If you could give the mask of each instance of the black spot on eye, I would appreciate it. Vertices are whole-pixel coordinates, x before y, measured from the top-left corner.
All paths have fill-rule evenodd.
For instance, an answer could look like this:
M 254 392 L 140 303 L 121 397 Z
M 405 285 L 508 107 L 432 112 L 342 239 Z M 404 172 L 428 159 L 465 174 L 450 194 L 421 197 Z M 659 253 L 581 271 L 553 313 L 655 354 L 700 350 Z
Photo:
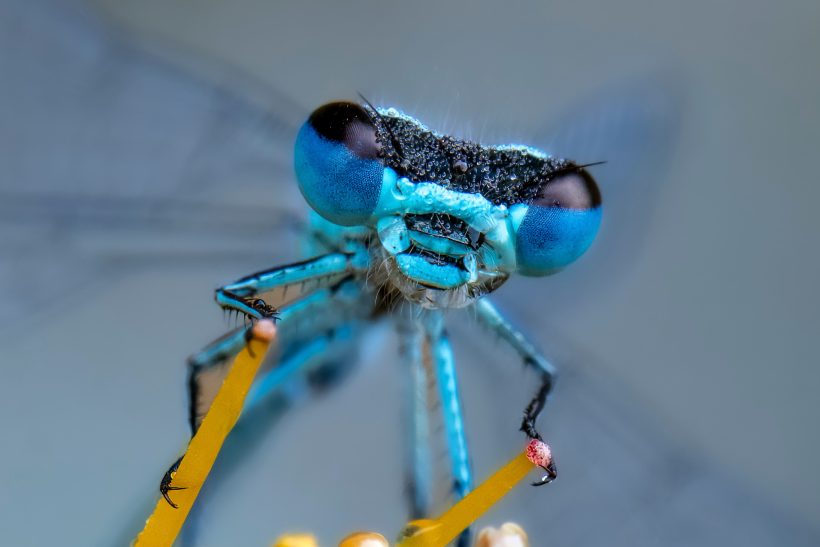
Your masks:
M 601 203 L 601 197 L 599 189 L 592 176 L 586 170 L 580 169 L 573 172 L 562 174 L 550 180 L 541 187 L 532 204 L 544 207 L 557 207 L 582 210 L 598 207 Z
M 326 139 L 343 144 L 354 154 L 365 159 L 374 159 L 378 157 L 379 147 L 376 136 L 376 129 L 369 115 L 362 106 L 351 102 L 335 102 L 324 105 L 313 112 L 308 121 L 318 134 Z

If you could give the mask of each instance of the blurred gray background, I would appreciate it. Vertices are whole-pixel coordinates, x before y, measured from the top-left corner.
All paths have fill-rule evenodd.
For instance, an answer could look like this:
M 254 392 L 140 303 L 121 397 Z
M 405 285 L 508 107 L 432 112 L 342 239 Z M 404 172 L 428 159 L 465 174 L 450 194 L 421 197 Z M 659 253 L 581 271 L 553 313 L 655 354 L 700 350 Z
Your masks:
M 227 328 L 211 297 L 214 286 L 294 257 L 293 235 L 279 225 L 280 211 L 303 208 L 289 173 L 289 133 L 317 104 L 362 93 L 377 104 L 399 106 L 439 130 L 487 141 L 550 146 L 551 120 L 568 125 L 598 107 L 604 113 L 605 157 L 577 157 L 581 161 L 609 160 L 600 175 L 610 230 L 580 263 L 553 279 L 515 279 L 500 290 L 496 300 L 566 371 L 542 423 L 562 465 L 560 481 L 538 492 L 521 486 L 487 520 L 517 520 L 533 533 L 533 545 L 811 545 L 820 542 L 820 480 L 816 471 L 820 374 L 816 340 L 820 331 L 818 183 L 813 159 L 820 143 L 820 4 L 724 2 L 517 2 L 293 3 L 160 0 L 71 2 L 1 0 L 0 10 L 0 156 L 5 167 L 0 195 L 3 379 L 0 383 L 0 535 L 6 545 L 123 545 L 149 512 L 159 479 L 187 438 L 184 357 Z M 195 534 L 202 545 L 261 545 L 288 529 L 313 530 L 328 544 L 355 529 L 376 529 L 390 536 L 404 523 L 399 422 L 400 384 L 390 331 L 384 326 L 363 342 L 362 366 L 332 395 L 296 409 L 280 422 L 240 433 L 256 439 L 236 468 L 207 489 Z M 534 384 L 512 355 L 464 320 L 453 324 L 477 477 L 484 477 L 516 451 L 518 416 Z M 635 105 L 651 105 L 644 140 L 619 139 L 619 107 L 628 121 Z M 313 441 L 338 447 L 335 454 L 308 454 Z M 580 125 L 579 140 L 599 130 Z

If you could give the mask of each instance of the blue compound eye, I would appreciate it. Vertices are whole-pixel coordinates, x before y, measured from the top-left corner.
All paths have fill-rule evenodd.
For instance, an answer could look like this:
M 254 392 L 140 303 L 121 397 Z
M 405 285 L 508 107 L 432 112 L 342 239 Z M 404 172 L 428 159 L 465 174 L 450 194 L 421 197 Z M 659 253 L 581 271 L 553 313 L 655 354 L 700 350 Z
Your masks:
M 549 275 L 565 267 L 583 254 L 591 244 L 597 232 L 601 217 L 601 196 L 594 179 L 583 168 L 575 171 L 559 175 L 545 183 L 527 210 L 516 231 L 516 256 L 519 273 L 531 276 Z
M 303 195 L 312 208 L 325 218 L 337 224 L 349 226 L 362 224 L 369 219 L 377 204 L 381 190 L 384 167 L 378 157 L 379 147 L 376 136 L 376 129 L 367 111 L 359 105 L 348 102 L 338 102 L 325 105 L 314 111 L 302 127 L 297 137 L 295 148 L 295 166 L 298 182 Z

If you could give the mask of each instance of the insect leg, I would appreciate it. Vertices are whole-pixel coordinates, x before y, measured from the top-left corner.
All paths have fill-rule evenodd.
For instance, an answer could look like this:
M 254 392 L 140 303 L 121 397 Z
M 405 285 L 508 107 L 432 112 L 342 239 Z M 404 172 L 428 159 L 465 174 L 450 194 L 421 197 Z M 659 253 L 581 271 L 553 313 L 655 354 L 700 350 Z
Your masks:
M 354 325 L 343 325 L 336 328 L 317 335 L 311 342 L 292 351 L 272 369 L 258 378 L 248 393 L 239 423 L 243 423 L 269 405 L 276 407 L 288 407 L 300 400 L 317 388 L 323 390 L 328 387 L 327 377 L 338 378 L 344 371 L 339 369 L 351 364 L 339 358 L 348 357 L 349 343 L 358 332 Z M 169 495 L 169 491 L 181 489 L 172 485 L 173 475 L 182 459 L 181 456 L 165 474 L 160 484 L 160 492 L 169 504 L 176 507 Z M 191 397 L 199 397 L 203 390 L 194 386 L 204 383 L 202 373 L 207 373 L 207 369 L 192 369 L 189 386 L 195 391 L 191 393 Z M 194 434 L 207 410 L 201 414 L 192 410 L 192 429 Z M 322 378 L 317 382 L 311 377 L 310 372 L 319 372 Z M 291 382 L 304 373 L 303 382 Z M 281 395 L 282 399 L 273 400 L 275 394 Z M 326 369 L 333 367 L 332 372 Z M 194 408 L 201 408 L 201 404 Z
M 308 296 L 283 308 L 279 314 L 278 342 L 274 349 L 279 363 L 273 366 L 266 363 L 251 389 L 248 399 L 255 393 L 261 394 L 259 384 L 289 359 L 291 353 L 298 352 L 305 355 L 309 348 L 317 348 L 329 332 L 336 330 L 338 326 L 363 317 L 368 313 L 370 304 L 366 298 L 362 298 L 360 285 L 356 281 L 347 280 L 335 286 L 315 291 Z M 246 329 L 238 329 L 212 343 L 189 359 L 189 398 L 192 435 L 207 411 L 226 372 L 225 365 L 246 345 L 242 334 Z
M 461 404 L 458 390 L 453 351 L 443 324 L 443 318 L 441 312 L 433 312 L 428 315 L 425 321 L 430 348 L 438 382 L 450 458 L 451 473 L 453 477 L 455 494 L 459 500 L 472 491 L 472 473 L 470 464 Z M 459 547 L 466 547 L 470 542 L 470 530 L 466 529 L 460 536 L 458 542 Z
M 544 406 L 555 381 L 556 375 L 555 367 L 516 329 L 510 324 L 490 301 L 485 297 L 477 302 L 475 306 L 478 320 L 488 328 L 496 333 L 516 351 L 522 358 L 526 365 L 534 367 L 541 374 L 541 384 L 535 395 L 525 409 L 521 429 L 528 437 L 540 440 L 542 439 L 535 426 L 536 421 Z M 555 469 L 547 470 L 554 477 Z
M 429 448 L 428 393 L 428 383 L 431 379 L 424 358 L 425 350 L 429 349 L 429 345 L 417 323 L 412 321 L 404 320 L 398 323 L 401 363 L 404 374 L 405 404 L 404 412 L 406 439 L 406 493 L 411 520 L 427 517 L 431 506 L 431 468 Z
M 276 317 L 278 311 L 260 298 L 254 298 L 259 294 L 311 282 L 314 284 L 314 289 L 336 284 L 343 276 L 366 270 L 367 253 L 330 253 L 312 259 L 263 271 L 244 277 L 237 281 L 217 289 L 215 299 L 222 308 L 236 310 L 251 318 Z
M 200 352 L 189 360 L 188 380 L 189 402 L 189 425 L 191 429 L 191 436 L 193 437 L 216 394 L 218 388 L 210 390 L 206 408 L 202 409 L 202 391 L 199 386 L 207 375 L 216 379 L 215 385 L 221 385 L 221 381 L 227 372 L 226 367 L 229 359 L 239 353 L 246 345 L 250 336 L 252 327 L 235 329 L 219 338 L 207 346 Z M 160 492 L 171 507 L 178 508 L 171 498 L 169 492 L 184 488 L 172 485 L 173 477 L 184 456 L 180 456 L 165 473 L 160 483 Z
M 274 392 L 279 391 L 287 381 L 305 371 L 308 387 L 314 390 L 326 388 L 340 376 L 347 361 L 342 357 L 349 357 L 349 341 L 358 333 L 359 327 L 355 319 L 364 316 L 368 299 L 361 298 L 359 284 L 353 281 L 346 281 L 338 286 L 314 292 L 304 299 L 283 309 L 279 326 L 279 360 L 256 379 L 247 397 L 242 417 L 263 406 Z M 209 408 L 227 371 L 229 360 L 245 347 L 250 328 L 239 328 L 220 338 L 189 359 L 189 420 L 193 437 Z M 167 501 L 173 505 L 167 492 L 178 488 L 170 485 L 179 460 L 165 474 L 160 489 Z M 305 382 L 294 384 L 285 396 L 290 400 L 305 391 Z M 293 335 L 298 332 L 302 338 Z
M 252 327 L 242 327 L 233 330 L 209 344 L 199 352 L 188 359 L 188 379 L 187 384 L 189 399 L 189 425 L 191 429 L 191 437 L 195 434 L 201 422 L 208 410 L 220 387 L 232 359 L 246 346 Z
M 361 322 L 370 315 L 373 301 L 362 296 L 361 285 L 352 279 L 333 287 L 317 291 L 305 298 L 282 309 L 279 326 L 280 338 L 284 344 L 280 347 L 279 364 L 266 371 L 256 380 L 247 397 L 244 413 L 259 405 L 272 393 L 276 392 L 285 380 L 298 370 L 309 369 L 311 373 L 309 380 L 313 389 L 330 387 L 340 372 L 335 364 L 327 368 L 321 368 L 322 363 L 330 363 L 348 350 L 350 343 L 361 329 Z
M 308 384 L 285 385 L 299 373 L 315 370 L 323 364 L 333 362 L 334 368 L 338 365 L 334 358 L 344 353 L 358 331 L 355 325 L 346 324 L 318 334 L 310 341 L 300 345 L 279 362 L 276 367 L 259 377 L 255 382 L 249 392 L 242 413 L 243 417 L 262 407 L 273 394 L 285 388 L 288 400 L 294 402 L 304 396 L 307 387 L 328 387 L 327 377 L 336 375 L 338 371 L 323 370 L 317 382 L 310 382 L 311 378 L 307 377 Z

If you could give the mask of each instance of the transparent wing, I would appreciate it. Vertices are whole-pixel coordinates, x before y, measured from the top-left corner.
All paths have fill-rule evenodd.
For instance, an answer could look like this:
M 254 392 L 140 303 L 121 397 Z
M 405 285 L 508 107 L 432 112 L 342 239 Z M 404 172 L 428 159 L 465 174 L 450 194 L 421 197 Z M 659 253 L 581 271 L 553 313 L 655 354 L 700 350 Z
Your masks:
M 659 69 L 654 72 L 644 73 L 621 82 L 616 81 L 582 98 L 572 105 L 558 118 L 549 122 L 531 140 L 553 155 L 569 158 L 581 163 L 606 162 L 589 168 L 600 186 L 603 197 L 604 214 L 599 234 L 593 246 L 583 258 L 563 272 L 549 279 L 551 304 L 557 308 L 577 306 L 580 298 L 589 300 L 601 290 L 609 290 L 614 282 L 626 274 L 639 255 L 646 232 L 656 212 L 657 198 L 676 148 L 685 104 L 685 85 L 681 78 L 670 69 Z
M 51 310 L 137 268 L 176 266 L 211 268 L 215 261 L 228 260 L 240 273 L 282 262 L 294 244 L 279 228 L 301 201 L 289 179 L 290 134 L 304 113 L 279 96 L 268 105 L 256 102 L 213 83 L 214 78 L 196 78 L 120 41 L 66 0 L 0 0 L 0 121 L 0 148 L 4 154 L 0 185 L 0 326 L 35 310 Z M 25 447 L 3 470 L 4 492 L 15 492 L 6 507 L 44 516 L 44 526 L 20 525 L 14 533 L 30 542 L 33 535 L 116 534 L 132 510 L 137 529 L 145 522 L 142 501 L 155 499 L 159 479 L 185 437 L 183 367 L 173 368 L 176 330 L 162 342 L 147 309 L 132 324 L 153 333 L 146 338 L 103 325 L 125 351 L 112 356 L 113 343 L 100 344 L 101 328 L 91 322 L 104 313 L 105 324 L 118 317 L 117 298 L 111 297 L 59 324 L 48 344 L 4 344 L 4 362 L 19 364 L 0 382 L 3 426 L 9 446 Z M 582 368 L 566 370 L 554 410 L 561 479 L 546 489 L 518 489 L 492 518 L 523 521 L 536 544 L 613 545 L 817 544 L 801 524 L 787 521 L 685 452 L 645 418 L 644 410 L 623 404 L 631 395 L 607 375 Z M 359 525 L 395 531 L 402 522 L 397 372 L 389 366 L 396 358 L 371 339 L 361 345 L 371 368 L 285 426 L 273 416 L 238 431 L 201 499 L 203 534 L 214 544 L 261 543 L 294 526 L 318 531 L 330 542 Z M 563 131 L 539 135 L 554 153 L 586 161 L 609 160 L 596 170 L 609 212 L 596 252 L 551 283 L 594 286 L 594 278 L 613 266 L 606 253 L 628 258 L 649 216 L 664 157 L 670 150 L 658 133 L 674 136 L 674 106 L 668 119 L 653 114 L 653 99 L 637 99 L 627 86 L 621 92 L 611 89 L 570 111 Z M 485 477 L 522 441 L 516 428 L 530 385 L 509 385 L 510 358 L 457 324 L 463 393 L 478 477 Z M 206 322 L 196 317 L 196 340 L 207 341 Z M 553 290 L 554 299 L 577 298 L 578 290 Z M 153 288 L 172 304 L 178 288 Z M 505 367 L 470 366 L 495 360 Z M 542 299 L 518 298 L 517 306 Z M 231 472 L 242 463 L 249 473 Z
M 288 239 L 280 236 L 297 226 L 300 201 L 291 180 L 290 161 L 294 129 L 302 113 L 285 98 L 268 92 L 254 95 L 251 86 L 231 73 L 234 90 L 229 91 L 218 85 L 229 77 L 214 67 L 205 67 L 203 77 L 187 73 L 113 35 L 74 2 L 4 2 L 1 66 L 4 82 L 0 89 L 0 147 L 3 151 L 3 175 L 0 179 L 0 249 L 4 258 L 0 272 L 0 327 L 49 308 L 135 268 L 214 264 L 227 260 L 237 263 L 238 276 L 246 262 L 249 269 L 270 266 L 271 257 L 280 255 Z

